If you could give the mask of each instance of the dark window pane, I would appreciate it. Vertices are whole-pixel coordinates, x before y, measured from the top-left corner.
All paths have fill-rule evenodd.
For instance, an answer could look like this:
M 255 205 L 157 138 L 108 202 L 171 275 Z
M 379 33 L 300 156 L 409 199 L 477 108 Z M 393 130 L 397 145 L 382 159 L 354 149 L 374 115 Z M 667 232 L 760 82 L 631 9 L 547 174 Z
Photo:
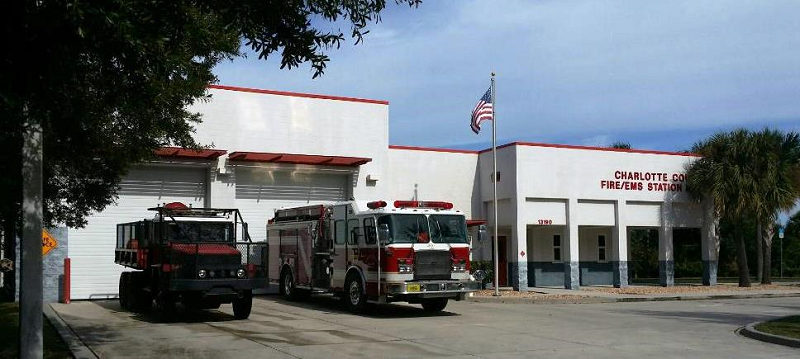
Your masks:
M 601 261 L 605 261 L 606 259 L 606 252 L 605 248 L 600 248 L 598 252 L 598 259 Z
M 561 246 L 561 235 L 554 235 L 553 238 L 553 247 L 554 245 L 556 247 Z
M 554 252 L 553 253 L 554 257 L 554 261 L 561 261 L 561 248 L 554 248 Z
M 604 235 L 600 235 L 599 237 L 598 235 L 598 246 L 601 247 L 605 247 L 606 245 L 606 238 Z

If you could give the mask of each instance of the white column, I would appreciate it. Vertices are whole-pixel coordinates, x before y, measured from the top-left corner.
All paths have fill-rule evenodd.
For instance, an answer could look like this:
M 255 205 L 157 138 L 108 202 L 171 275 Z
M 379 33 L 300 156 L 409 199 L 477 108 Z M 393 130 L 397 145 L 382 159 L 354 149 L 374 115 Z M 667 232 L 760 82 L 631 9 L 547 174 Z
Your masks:
M 578 203 L 576 198 L 569 198 L 567 206 L 567 237 L 563 244 L 562 254 L 564 265 L 564 274 L 565 280 L 564 285 L 566 289 L 579 289 L 580 285 L 579 252 L 579 230 L 577 214 L 577 207 Z
M 717 285 L 717 280 L 718 257 L 720 246 L 719 236 L 717 231 L 718 227 L 718 219 L 715 214 L 714 206 L 712 201 L 705 200 L 703 204 L 703 222 L 701 232 L 702 268 L 703 268 L 702 279 L 703 285 Z
M 613 285 L 618 288 L 628 286 L 628 245 L 626 215 L 626 205 L 625 200 L 617 200 L 615 204 L 615 211 L 616 223 L 612 235 L 613 239 L 612 244 L 612 253 L 611 257 L 612 261 L 613 281 Z
M 528 291 L 528 262 L 529 252 L 527 246 L 527 227 L 525 222 L 519 219 L 521 216 L 516 215 L 515 224 L 512 228 L 512 255 L 509 259 L 513 260 L 511 277 L 512 285 L 518 291 Z
M 223 156 L 218 159 L 218 166 L 212 166 L 209 170 L 206 198 L 206 206 L 213 208 L 236 208 L 235 198 L 236 184 L 235 178 L 236 174 L 234 168 L 226 165 L 227 160 L 227 156 Z
M 663 286 L 674 286 L 674 264 L 673 241 L 673 213 L 671 200 L 666 200 L 662 203 L 661 218 L 661 226 L 659 232 L 659 268 L 660 284 Z

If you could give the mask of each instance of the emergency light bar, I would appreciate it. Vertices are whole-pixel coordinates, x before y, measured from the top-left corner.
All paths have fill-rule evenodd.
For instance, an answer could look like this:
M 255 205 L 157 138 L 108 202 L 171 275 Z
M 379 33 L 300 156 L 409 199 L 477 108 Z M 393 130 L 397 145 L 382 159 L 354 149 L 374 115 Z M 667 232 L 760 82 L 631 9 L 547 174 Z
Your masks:
M 387 206 L 387 202 L 381 200 L 379 201 L 375 201 L 369 202 L 367 203 L 367 207 L 371 209 L 375 209 L 382 208 Z
M 453 204 L 449 202 L 439 201 L 425 201 L 403 200 L 398 200 L 394 202 L 394 208 L 428 208 L 443 209 L 448 210 L 453 208 Z

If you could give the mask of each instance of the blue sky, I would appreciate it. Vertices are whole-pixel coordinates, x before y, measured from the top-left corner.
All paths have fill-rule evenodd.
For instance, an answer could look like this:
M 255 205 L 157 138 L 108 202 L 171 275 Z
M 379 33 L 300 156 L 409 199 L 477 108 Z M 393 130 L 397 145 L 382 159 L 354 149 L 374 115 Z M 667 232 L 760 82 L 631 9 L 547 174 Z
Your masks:
M 490 130 L 474 136 L 469 127 L 469 113 L 489 84 L 489 73 L 497 72 L 498 142 L 524 141 L 603 146 L 617 140 L 629 142 L 636 148 L 682 151 L 716 131 L 742 127 L 757 129 L 765 126 L 800 132 L 800 1 L 672 1 L 666 2 L 610 1 L 427 1 L 416 9 L 390 4 L 378 24 L 372 24 L 363 44 L 354 47 L 351 40 L 337 50 L 328 51 L 331 59 L 324 76 L 314 80 L 309 66 L 280 71 L 277 57 L 261 62 L 254 56 L 220 64 L 215 70 L 221 84 L 390 100 L 390 144 L 479 149 L 490 145 Z

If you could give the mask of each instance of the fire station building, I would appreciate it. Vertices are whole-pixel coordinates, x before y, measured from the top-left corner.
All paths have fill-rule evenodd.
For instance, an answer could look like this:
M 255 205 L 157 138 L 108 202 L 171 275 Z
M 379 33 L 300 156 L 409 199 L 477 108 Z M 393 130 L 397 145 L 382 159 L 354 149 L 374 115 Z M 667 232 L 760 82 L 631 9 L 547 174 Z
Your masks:
M 254 240 L 266 240 L 265 223 L 279 207 L 345 200 L 411 199 L 448 201 L 476 222 L 498 227 L 501 285 L 521 290 L 537 286 L 576 288 L 582 285 L 628 285 L 629 233 L 632 229 L 657 229 L 660 282 L 665 286 L 673 283 L 673 232 L 685 227 L 700 231 L 704 284 L 715 284 L 717 248 L 712 213 L 703 204 L 692 201 L 686 190 L 684 167 L 696 158 L 690 154 L 515 142 L 498 146 L 498 220 L 492 219 L 492 151 L 471 151 L 389 145 L 389 103 L 385 101 L 219 86 L 210 86 L 211 101 L 194 104 L 192 110 L 203 114 L 203 122 L 196 127 L 196 140 L 214 148 L 198 152 L 174 148 L 161 149 L 157 160 L 133 168 L 122 182 L 117 203 L 90 217 L 85 229 L 64 228 L 53 231 L 62 244 L 51 252 L 71 258 L 71 295 L 74 300 L 117 297 L 119 274 L 124 268 L 113 263 L 117 224 L 154 216 L 147 208 L 176 200 L 195 207 L 239 208 Z M 474 241 L 473 260 L 491 260 L 492 241 Z

